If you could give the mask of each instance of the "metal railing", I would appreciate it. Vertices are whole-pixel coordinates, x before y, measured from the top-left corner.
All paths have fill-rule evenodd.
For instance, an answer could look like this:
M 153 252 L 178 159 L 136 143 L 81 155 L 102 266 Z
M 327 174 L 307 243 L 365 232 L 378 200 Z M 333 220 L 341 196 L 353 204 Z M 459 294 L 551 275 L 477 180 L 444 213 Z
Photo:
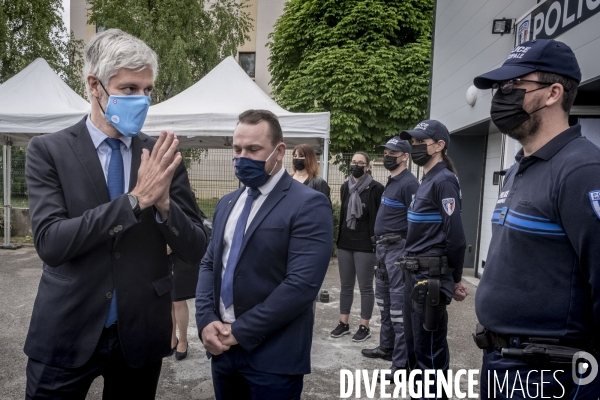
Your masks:
M 239 187 L 239 182 L 235 176 L 232 163 L 233 152 L 229 149 L 210 149 L 192 155 L 185 160 L 191 187 L 195 194 L 199 205 L 208 217 L 212 218 L 216 205 L 221 197 Z M 27 207 L 27 189 L 25 179 L 25 163 L 26 147 L 12 147 L 11 196 L 12 207 Z M 328 182 L 331 189 L 331 197 L 334 204 L 340 201 L 339 195 L 341 185 L 346 181 L 348 168 L 353 153 L 345 153 L 332 158 L 330 162 Z M 372 158 L 372 177 L 385 186 L 389 172 L 383 167 L 382 154 L 375 154 Z M 283 163 L 288 172 L 292 173 L 292 158 L 291 151 L 287 151 Z M 409 164 L 412 172 L 419 178 L 422 173 L 420 168 Z M 0 180 L 3 176 L 2 161 L 0 158 Z M 4 186 L 0 184 L 0 191 Z M 0 197 L 3 200 L 3 191 Z

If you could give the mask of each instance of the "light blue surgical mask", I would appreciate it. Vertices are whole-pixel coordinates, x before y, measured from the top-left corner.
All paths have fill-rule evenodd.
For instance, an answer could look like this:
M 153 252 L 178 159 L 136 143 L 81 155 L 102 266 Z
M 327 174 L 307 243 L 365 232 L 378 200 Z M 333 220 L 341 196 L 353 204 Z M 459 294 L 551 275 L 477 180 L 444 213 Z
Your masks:
M 98 81 L 109 97 L 106 110 L 103 109 L 98 99 L 97 100 L 100 107 L 104 113 L 106 118 L 120 133 L 127 137 L 132 137 L 137 135 L 141 130 L 146 118 L 151 101 L 150 96 L 140 95 L 110 95 L 100 81 Z

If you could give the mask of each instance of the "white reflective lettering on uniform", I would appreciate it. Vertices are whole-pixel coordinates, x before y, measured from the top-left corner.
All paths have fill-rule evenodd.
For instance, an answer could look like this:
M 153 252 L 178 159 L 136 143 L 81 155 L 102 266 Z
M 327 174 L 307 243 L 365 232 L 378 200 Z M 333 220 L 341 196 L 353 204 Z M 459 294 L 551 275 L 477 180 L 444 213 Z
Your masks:
M 600 219 L 600 190 L 590 191 L 589 194 L 590 202 L 593 210 L 598 218 Z
M 442 204 L 444 209 L 446 213 L 450 216 L 452 215 L 455 209 L 455 199 L 453 198 L 445 198 L 447 199 L 442 199 Z
M 507 197 L 509 193 L 509 191 L 503 191 L 505 192 L 501 192 L 498 199 L 497 204 L 500 204 L 505 202 Z

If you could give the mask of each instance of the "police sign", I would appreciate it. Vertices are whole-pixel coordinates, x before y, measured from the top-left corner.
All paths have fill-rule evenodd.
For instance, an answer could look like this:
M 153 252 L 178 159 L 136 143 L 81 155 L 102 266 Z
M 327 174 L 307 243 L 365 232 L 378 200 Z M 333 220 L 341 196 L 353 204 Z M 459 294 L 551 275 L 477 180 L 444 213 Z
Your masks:
M 517 45 L 527 40 L 556 38 L 562 34 L 600 11 L 600 0 L 547 0 L 541 3 L 534 9 L 527 16 L 517 23 L 517 27 L 521 27 L 521 24 L 525 22 L 522 30 L 517 35 L 521 36 L 524 34 L 532 36 L 523 41 L 523 37 L 517 37 Z

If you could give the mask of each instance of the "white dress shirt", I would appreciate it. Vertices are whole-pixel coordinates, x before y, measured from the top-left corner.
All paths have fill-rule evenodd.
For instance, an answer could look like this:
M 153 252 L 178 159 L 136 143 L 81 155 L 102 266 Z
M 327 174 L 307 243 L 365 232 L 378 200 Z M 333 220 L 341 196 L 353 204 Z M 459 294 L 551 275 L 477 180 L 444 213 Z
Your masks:
M 241 214 L 246 200 L 248 196 L 246 189 L 239 197 L 231 212 L 227 221 L 224 233 L 223 242 L 222 268 L 221 277 L 223 278 L 227 264 L 236 225 Z M 258 188 L 261 193 L 253 202 L 246 226 L 246 230 L 269 194 L 282 177 L 285 169 L 281 168 L 266 184 Z M 221 297 L 220 302 L 220 312 L 223 322 L 231 323 L 235 322 L 234 303 L 226 309 Z
M 96 149 L 106 180 L 107 177 L 112 150 L 105 140 L 109 137 L 94 125 L 91 120 L 91 115 L 88 115 L 86 122 L 86 126 Z M 123 136 L 118 139 L 122 142 L 120 147 L 124 166 L 124 183 L 125 185 L 123 194 L 129 192 L 129 185 L 131 168 L 132 152 L 131 150 L 132 138 Z
M 94 125 L 91 120 L 91 115 L 88 115 L 86 122 L 86 126 L 97 152 L 106 181 L 110 162 L 112 154 L 112 150 L 105 140 L 105 139 L 109 137 Z M 124 189 L 123 193 L 128 193 L 131 173 L 132 149 L 131 151 L 132 137 L 121 136 L 119 139 L 121 142 L 120 150 L 122 155 L 124 170 Z M 163 223 L 160 213 L 156 210 L 155 215 L 156 221 L 159 223 Z

